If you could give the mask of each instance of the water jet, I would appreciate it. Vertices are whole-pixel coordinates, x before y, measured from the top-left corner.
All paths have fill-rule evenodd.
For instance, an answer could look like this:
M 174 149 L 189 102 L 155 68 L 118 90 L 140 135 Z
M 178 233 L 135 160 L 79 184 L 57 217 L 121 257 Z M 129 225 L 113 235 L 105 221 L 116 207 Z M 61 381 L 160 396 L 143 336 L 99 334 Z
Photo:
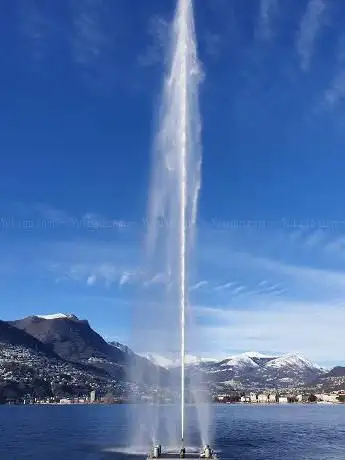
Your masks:
M 198 458 L 202 455 L 211 458 L 213 452 L 207 446 L 209 435 L 208 410 L 202 411 L 195 382 L 186 378 L 186 344 L 188 338 L 186 331 L 189 302 L 188 296 L 191 267 L 191 255 L 194 245 L 198 199 L 200 187 L 201 153 L 201 125 L 198 94 L 198 89 L 202 74 L 198 58 L 193 8 L 193 0 L 178 0 L 171 28 L 166 73 L 163 84 L 162 95 L 159 106 L 158 121 L 153 150 L 153 172 L 150 187 L 147 244 L 150 264 L 154 265 L 150 276 L 151 280 L 163 280 L 160 291 L 155 283 L 155 300 L 160 306 L 159 312 L 141 314 L 138 329 L 143 330 L 147 320 L 147 329 L 151 331 L 146 337 L 146 346 L 150 343 L 155 349 L 149 351 L 157 354 L 172 353 L 177 355 L 180 363 L 178 375 L 170 372 L 169 390 L 175 400 L 179 400 L 179 405 L 166 410 L 158 402 L 143 409 L 143 415 L 136 418 L 136 441 L 142 443 L 142 432 L 150 431 L 151 448 L 148 458 Z M 192 393 L 197 410 L 200 441 L 205 447 L 202 453 L 197 449 L 188 447 L 186 403 L 187 389 L 189 400 Z M 153 380 L 160 392 L 162 388 L 162 375 L 158 372 Z

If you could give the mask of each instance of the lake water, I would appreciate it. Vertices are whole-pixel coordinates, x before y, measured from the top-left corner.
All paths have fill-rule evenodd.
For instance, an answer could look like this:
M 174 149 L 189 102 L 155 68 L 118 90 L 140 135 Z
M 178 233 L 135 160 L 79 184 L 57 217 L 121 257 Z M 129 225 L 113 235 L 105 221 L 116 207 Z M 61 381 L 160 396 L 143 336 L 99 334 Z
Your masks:
M 219 405 L 214 408 L 214 420 L 215 432 L 213 444 L 221 459 L 256 460 L 285 460 L 301 459 L 320 460 L 345 459 L 345 405 L 273 405 L 269 406 L 241 405 Z M 38 460 L 42 459 L 57 460 L 128 460 L 134 458 L 117 452 L 108 452 L 124 443 L 128 429 L 128 419 L 125 406 L 94 406 L 81 405 L 73 406 L 0 406 L 0 460 Z

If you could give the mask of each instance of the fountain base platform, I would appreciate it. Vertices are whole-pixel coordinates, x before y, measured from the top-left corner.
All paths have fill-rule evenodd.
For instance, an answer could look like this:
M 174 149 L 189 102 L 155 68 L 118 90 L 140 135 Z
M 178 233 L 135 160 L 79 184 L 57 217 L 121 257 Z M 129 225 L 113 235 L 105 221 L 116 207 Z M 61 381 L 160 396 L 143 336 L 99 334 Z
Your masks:
M 170 450 L 163 452 L 160 445 L 157 445 L 152 448 L 151 452 L 147 455 L 147 460 L 160 459 L 178 460 L 183 459 L 197 459 L 214 460 L 218 460 L 216 455 L 208 446 L 201 450 L 201 452 L 193 451 L 188 451 L 188 449 L 182 448 L 178 451 Z M 208 452 L 204 452 L 208 449 Z

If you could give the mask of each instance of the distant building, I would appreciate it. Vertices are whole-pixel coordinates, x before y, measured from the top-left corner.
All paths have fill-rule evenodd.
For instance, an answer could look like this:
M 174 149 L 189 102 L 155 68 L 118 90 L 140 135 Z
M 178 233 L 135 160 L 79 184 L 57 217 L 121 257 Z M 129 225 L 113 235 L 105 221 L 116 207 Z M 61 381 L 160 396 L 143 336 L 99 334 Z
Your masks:
M 329 393 L 331 394 L 317 394 L 316 396 L 318 400 L 318 401 L 326 403 L 337 403 L 339 402 L 338 395 L 333 393 Z
M 93 403 L 95 402 L 96 398 L 96 392 L 94 389 L 92 392 L 91 390 L 90 397 L 90 402 Z

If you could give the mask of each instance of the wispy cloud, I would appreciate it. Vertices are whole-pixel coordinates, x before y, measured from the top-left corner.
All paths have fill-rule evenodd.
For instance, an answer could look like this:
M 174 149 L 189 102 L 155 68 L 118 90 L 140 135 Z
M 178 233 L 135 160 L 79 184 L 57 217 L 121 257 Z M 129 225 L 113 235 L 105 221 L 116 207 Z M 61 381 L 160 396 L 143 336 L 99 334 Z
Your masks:
M 259 258 L 247 256 L 248 262 L 263 270 L 266 270 L 272 273 L 277 273 L 288 277 L 303 284 L 303 283 L 307 283 L 310 285 L 327 288 L 341 289 L 345 293 L 345 272 L 333 270 L 329 270 L 299 265 L 295 265 L 261 257 Z
M 208 282 L 205 280 L 201 280 L 203 281 L 200 281 L 196 283 L 190 287 L 190 291 L 194 291 L 199 290 L 199 289 L 208 285 Z
M 85 65 L 92 65 L 99 59 L 103 47 L 108 43 L 102 27 L 102 12 L 101 7 L 103 3 L 98 0 L 87 0 L 83 2 L 73 1 L 72 2 L 74 16 L 73 20 L 74 32 L 72 42 L 73 55 L 76 62 Z
M 312 248 L 321 244 L 325 240 L 326 236 L 325 231 L 320 229 L 319 229 L 310 233 L 306 239 L 305 244 L 306 247 L 308 247 Z
M 267 298 L 271 298 L 273 301 L 275 297 L 285 293 L 287 291 L 281 285 L 277 284 L 273 284 L 266 282 L 263 285 L 260 281 L 257 288 L 251 289 L 246 290 L 243 295 L 244 295 L 248 298 L 259 297 L 265 296 Z
M 206 32 L 204 35 L 203 39 L 205 47 L 205 51 L 207 55 L 213 58 L 217 58 L 220 54 L 222 45 L 222 38 L 220 34 L 219 33 L 211 32 Z
M 239 286 L 235 287 L 232 291 L 233 296 L 234 295 L 239 294 L 239 293 L 244 291 L 245 289 L 245 287 L 243 286 Z
M 258 23 L 257 30 L 257 36 L 262 39 L 267 40 L 271 38 L 272 34 L 272 23 L 278 9 L 278 0 L 260 0 L 260 7 Z
M 334 109 L 342 102 L 345 100 L 345 35 L 344 33 L 339 36 L 338 43 L 338 47 L 336 55 L 336 59 L 335 68 L 334 72 L 329 84 L 326 88 L 322 94 L 320 105 L 321 111 L 326 110 L 332 111 Z
M 267 280 L 263 280 L 261 281 L 260 281 L 258 285 L 260 286 L 258 287 L 263 287 L 268 285 L 269 284 Z
M 326 90 L 324 94 L 324 100 L 328 108 L 333 108 L 340 102 L 345 99 L 345 67 L 344 69 L 339 70 L 334 77 L 330 85 Z
M 64 267 L 59 264 L 54 265 L 53 269 L 56 273 L 58 281 L 75 281 L 85 283 L 90 286 L 92 286 L 99 283 L 109 287 L 115 283 L 119 283 L 122 279 L 122 271 L 115 266 L 109 263 L 105 263 L 101 264 L 80 264 Z
M 18 2 L 19 31 L 21 35 L 25 37 L 25 45 L 28 51 L 24 56 L 29 59 L 25 66 L 35 66 L 44 77 L 64 61 L 63 67 L 70 64 L 78 66 L 79 70 L 78 77 L 94 84 L 104 84 L 104 87 L 109 87 L 114 81 L 118 82 L 119 70 L 115 68 L 116 55 L 118 57 L 119 43 L 125 41 L 124 37 L 118 38 L 117 31 L 121 29 L 120 24 L 125 20 L 124 16 L 118 21 L 117 6 L 119 2 L 110 2 L 103 0 L 70 0 L 64 4 L 62 15 L 60 2 L 42 2 L 35 0 L 26 0 Z M 53 67 L 50 62 L 54 62 Z
M 143 285 L 147 287 L 150 286 L 159 284 L 163 284 L 167 283 L 167 276 L 162 273 L 158 273 L 153 276 L 153 277 L 146 281 L 144 281 Z
M 323 24 L 323 19 L 327 6 L 325 0 L 309 0 L 306 11 L 302 18 L 296 44 L 300 60 L 301 70 L 306 71 L 309 69 L 311 60 L 314 53 L 316 38 Z
M 97 280 L 97 277 L 94 275 L 90 275 L 89 277 L 88 275 L 87 281 L 86 281 L 89 286 L 91 286 L 95 284 Z
M 28 237 L 24 231 L 20 238 L 11 238 L 1 243 L 3 257 L 1 262 L 4 266 L 5 274 L 12 277 L 15 272 L 17 277 L 41 279 L 45 281 L 55 281 L 61 283 L 74 284 L 81 288 L 89 286 L 111 287 L 140 282 L 142 275 L 141 261 L 138 252 L 138 242 L 127 236 L 116 235 L 111 239 L 105 241 L 93 233 L 86 235 L 77 233 L 67 240 L 59 240 L 59 232 L 50 233 L 42 238 Z
M 143 67 L 149 67 L 154 66 L 164 61 L 164 53 L 166 49 L 168 36 L 169 24 L 163 17 L 155 16 L 150 18 L 148 31 L 149 39 L 150 43 L 142 53 L 138 57 L 138 64 Z
M 345 236 L 341 236 L 335 239 L 334 239 L 329 242 L 324 246 L 324 250 L 328 253 L 345 258 Z
M 18 8 L 18 12 L 20 20 L 20 24 L 19 25 L 21 34 L 26 38 L 26 46 L 28 46 L 30 58 L 37 62 L 42 61 L 47 55 L 48 51 L 47 42 L 46 44 L 48 32 L 52 30 L 52 22 L 42 9 L 40 9 L 35 1 L 31 0 L 24 1 L 26 2 L 21 2 L 20 8 Z
M 124 272 L 120 278 L 119 283 L 121 286 L 129 283 L 129 282 L 131 278 L 131 277 L 130 273 L 126 272 L 125 273 Z
M 214 288 L 214 291 L 223 291 L 231 288 L 237 284 L 236 282 L 232 281 L 231 282 L 227 282 L 219 285 Z
M 214 301 L 228 301 L 234 306 L 240 304 L 245 310 L 253 299 L 265 299 L 267 305 L 280 299 L 290 300 L 298 299 L 304 302 L 327 301 L 332 302 L 345 296 L 345 254 L 342 249 L 344 242 L 342 233 L 320 229 L 302 233 L 298 239 L 290 239 L 291 233 L 285 231 L 277 234 L 266 232 L 259 235 L 255 233 L 246 242 L 233 233 L 228 239 L 213 238 L 213 247 L 204 247 L 201 251 L 201 266 L 208 266 L 209 270 L 202 275 L 209 276 L 209 284 L 210 290 L 213 285 Z M 216 285 L 217 278 L 222 279 L 222 273 L 227 273 L 229 277 L 236 277 L 237 281 L 225 281 Z M 245 288 L 237 289 L 238 285 Z M 217 274 L 214 279 L 211 274 Z M 240 250 L 246 248 L 248 252 Z

